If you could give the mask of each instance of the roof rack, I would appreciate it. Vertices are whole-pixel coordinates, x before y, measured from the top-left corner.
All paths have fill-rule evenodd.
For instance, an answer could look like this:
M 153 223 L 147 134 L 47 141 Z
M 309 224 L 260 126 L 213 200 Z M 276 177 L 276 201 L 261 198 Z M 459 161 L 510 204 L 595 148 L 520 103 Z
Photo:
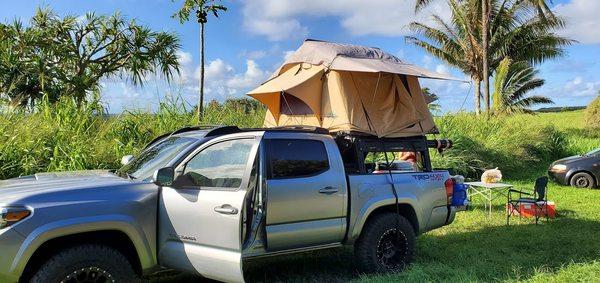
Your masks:
M 328 134 L 330 133 L 327 129 L 319 127 L 314 126 L 294 125 L 290 125 L 288 126 L 284 126 L 268 128 L 262 128 L 259 130 L 272 131 L 289 131 L 304 132 L 320 134 Z
M 147 144 L 146 147 L 147 148 L 166 137 L 172 136 L 178 134 L 188 132 L 200 130 L 211 130 L 207 133 L 207 137 L 209 134 L 216 135 L 218 130 L 220 130 L 224 128 L 231 128 L 233 127 L 228 126 L 212 125 L 204 125 L 202 126 L 186 126 L 177 130 L 163 134 L 157 137 Z M 234 127 L 234 128 L 236 128 L 238 132 L 240 128 Z
M 243 130 L 236 126 L 214 126 L 212 129 L 205 134 L 205 137 L 208 137 L 221 135 L 235 133 L 242 132 Z

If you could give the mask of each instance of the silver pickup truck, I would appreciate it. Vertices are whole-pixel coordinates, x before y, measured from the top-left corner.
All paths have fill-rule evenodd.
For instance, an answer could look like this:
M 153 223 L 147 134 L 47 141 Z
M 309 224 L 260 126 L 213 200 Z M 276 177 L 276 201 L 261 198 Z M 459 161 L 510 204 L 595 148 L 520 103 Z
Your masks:
M 135 157 L 123 159 L 125 164 L 120 170 L 46 173 L 0 181 L 0 282 L 134 282 L 165 267 L 227 282 L 244 282 L 242 263 L 256 258 L 350 245 L 354 246 L 357 265 L 362 272 L 378 272 L 403 269 L 412 259 L 417 235 L 451 223 L 456 211 L 450 204 L 453 184 L 448 172 L 432 170 L 428 152 L 431 142 L 423 137 L 384 139 L 347 135 L 332 135 L 321 129 L 280 128 L 272 129 L 240 129 L 235 126 L 208 129 L 187 128 L 159 137 Z M 413 168 L 392 169 L 393 157 L 388 152 L 415 151 L 417 159 Z

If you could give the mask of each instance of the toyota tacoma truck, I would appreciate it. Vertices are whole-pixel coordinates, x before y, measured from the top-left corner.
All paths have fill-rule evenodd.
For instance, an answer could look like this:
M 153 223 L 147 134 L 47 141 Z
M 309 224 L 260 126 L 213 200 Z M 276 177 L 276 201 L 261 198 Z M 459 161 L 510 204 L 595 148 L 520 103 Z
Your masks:
M 356 263 L 362 272 L 380 272 L 400 270 L 412 260 L 417 235 L 451 223 L 456 209 L 450 205 L 453 184 L 448 171 L 432 169 L 427 148 L 448 146 L 446 141 L 428 141 L 424 136 L 388 139 L 348 134 L 333 135 L 323 129 L 292 127 L 265 129 L 240 129 L 236 127 L 186 128 L 157 138 L 136 156 L 122 159 L 123 167 L 117 170 L 46 173 L 0 181 L 0 282 L 133 282 L 164 268 L 190 273 L 225 282 L 244 282 L 243 263 L 259 257 L 274 256 L 350 245 L 354 246 Z M 395 160 L 394 153 L 411 151 L 416 158 L 414 166 L 391 166 Z

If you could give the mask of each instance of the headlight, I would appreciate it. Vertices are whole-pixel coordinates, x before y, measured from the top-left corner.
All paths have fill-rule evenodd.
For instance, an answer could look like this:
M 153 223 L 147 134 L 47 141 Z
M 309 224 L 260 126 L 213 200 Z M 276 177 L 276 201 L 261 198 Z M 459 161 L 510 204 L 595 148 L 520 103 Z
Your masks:
M 550 171 L 556 173 L 562 173 L 566 172 L 567 168 L 567 166 L 563 164 L 556 164 L 551 167 Z
M 32 213 L 29 209 L 22 207 L 0 207 L 0 229 L 6 228 L 28 217 Z

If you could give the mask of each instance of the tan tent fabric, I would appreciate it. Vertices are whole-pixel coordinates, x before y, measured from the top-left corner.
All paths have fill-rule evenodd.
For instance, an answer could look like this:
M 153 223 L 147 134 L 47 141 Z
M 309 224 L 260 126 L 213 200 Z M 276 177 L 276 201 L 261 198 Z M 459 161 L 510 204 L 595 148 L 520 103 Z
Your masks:
M 298 64 L 275 78 L 268 81 L 256 89 L 248 93 L 248 95 L 258 100 L 267 106 L 272 112 L 276 121 L 279 119 L 281 107 L 289 107 L 285 101 L 281 101 L 282 97 L 282 93 L 288 93 L 304 101 L 317 117 L 321 117 L 321 103 L 322 79 L 325 69 L 321 66 L 317 66 L 309 64 Z
M 268 109 L 264 124 L 268 127 L 296 125 L 318 126 L 326 128 L 333 132 L 360 132 L 383 137 L 400 137 L 420 135 L 437 132 L 434 122 L 419 84 L 417 77 L 444 78 L 444 75 L 436 74 L 402 62 L 397 58 L 378 49 L 351 45 L 312 41 L 307 41 L 281 67 L 270 80 L 248 94 L 265 104 Z M 301 109 L 311 109 L 307 112 Z

